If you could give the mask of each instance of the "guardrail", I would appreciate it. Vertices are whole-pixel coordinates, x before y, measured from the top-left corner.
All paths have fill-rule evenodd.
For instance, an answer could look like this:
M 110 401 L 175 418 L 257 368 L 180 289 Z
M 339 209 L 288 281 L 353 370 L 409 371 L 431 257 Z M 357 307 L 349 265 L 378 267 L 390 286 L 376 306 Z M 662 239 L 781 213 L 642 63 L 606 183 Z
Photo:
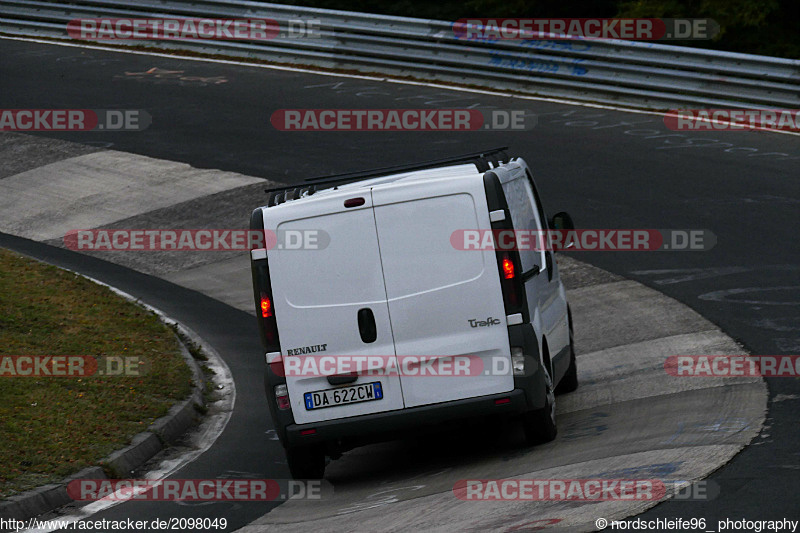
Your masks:
M 555 98 L 562 98 L 656 109 L 690 107 L 771 108 L 800 108 L 800 61 L 649 43 L 614 40 L 584 40 L 470 41 L 457 37 L 450 22 L 319 9 L 241 0 L 136 0 L 78 0 L 71 2 L 23 0 L 2 0 L 0 7 L 0 33 L 69 40 L 66 25 L 72 19 L 108 17 L 125 18 L 166 17 L 235 18 L 266 18 L 278 21 L 282 29 L 290 19 L 320 20 L 321 29 L 315 38 L 286 39 L 278 38 L 267 41 L 184 40 L 180 41 L 114 41 L 109 44 L 147 46 L 169 51 L 184 50 L 196 53 L 298 65 L 304 65 L 422 79 Z

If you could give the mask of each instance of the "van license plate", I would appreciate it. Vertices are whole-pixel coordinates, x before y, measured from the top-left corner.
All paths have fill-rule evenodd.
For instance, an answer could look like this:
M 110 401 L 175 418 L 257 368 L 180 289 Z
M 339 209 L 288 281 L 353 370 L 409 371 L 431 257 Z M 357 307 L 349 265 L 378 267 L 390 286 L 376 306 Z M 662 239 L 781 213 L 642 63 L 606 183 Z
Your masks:
M 325 390 L 304 393 L 304 401 L 306 409 L 310 410 L 348 404 L 379 400 L 383 399 L 383 393 L 380 381 L 371 383 Z

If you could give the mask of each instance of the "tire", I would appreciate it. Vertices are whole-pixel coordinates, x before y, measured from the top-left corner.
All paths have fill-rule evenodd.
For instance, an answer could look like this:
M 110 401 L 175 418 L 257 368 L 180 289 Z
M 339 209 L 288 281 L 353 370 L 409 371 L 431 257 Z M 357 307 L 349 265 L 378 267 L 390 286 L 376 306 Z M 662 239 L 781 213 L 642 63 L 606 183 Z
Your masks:
M 525 435 L 526 443 L 530 445 L 542 444 L 554 440 L 557 434 L 557 427 L 555 415 L 555 398 L 552 381 L 549 371 L 546 367 L 544 370 L 546 388 L 545 397 L 545 404 L 543 408 L 531 411 L 523 415 L 522 423 Z
M 569 315 L 569 337 L 570 361 L 568 369 L 556 388 L 555 393 L 560 394 L 572 392 L 578 388 L 578 382 L 576 358 L 574 347 L 574 339 L 571 316 L 571 312 Z
M 316 447 L 298 447 L 286 449 L 286 453 L 289 469 L 294 479 L 320 479 L 323 477 L 325 468 L 325 454 L 323 449 Z

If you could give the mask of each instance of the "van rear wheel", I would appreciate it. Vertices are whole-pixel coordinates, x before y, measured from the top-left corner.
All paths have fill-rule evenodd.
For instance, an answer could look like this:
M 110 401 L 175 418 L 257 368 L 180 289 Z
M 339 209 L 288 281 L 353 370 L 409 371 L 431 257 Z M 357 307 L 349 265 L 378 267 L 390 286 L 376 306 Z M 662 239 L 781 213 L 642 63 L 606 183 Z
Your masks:
M 574 347 L 574 337 L 572 325 L 571 314 L 570 312 L 569 319 L 569 354 L 570 360 L 568 369 L 556 388 L 555 393 L 560 394 L 567 393 L 575 391 L 578 387 L 577 365 Z
M 323 477 L 325 468 L 325 452 L 321 447 L 307 446 L 288 448 L 286 452 L 289 469 L 294 479 L 320 479 Z
M 546 369 L 544 372 L 546 389 L 545 396 L 545 404 L 543 408 L 531 411 L 523 415 L 522 423 L 525 435 L 526 443 L 530 445 L 542 444 L 554 440 L 557 434 L 557 429 L 555 413 L 555 398 L 552 380 Z

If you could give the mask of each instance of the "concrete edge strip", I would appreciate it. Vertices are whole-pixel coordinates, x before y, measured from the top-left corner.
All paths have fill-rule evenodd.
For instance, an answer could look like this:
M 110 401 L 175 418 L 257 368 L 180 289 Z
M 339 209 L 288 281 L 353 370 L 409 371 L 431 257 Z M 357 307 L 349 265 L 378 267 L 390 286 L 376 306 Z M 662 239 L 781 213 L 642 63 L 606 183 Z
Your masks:
M 67 485 L 74 480 L 107 480 L 106 470 L 119 479 L 139 468 L 182 436 L 195 424 L 196 406 L 205 406 L 203 391 L 206 381 L 197 359 L 192 356 L 189 348 L 199 347 L 211 359 L 222 361 L 217 352 L 192 330 L 153 307 L 125 292 L 101 281 L 68 269 L 61 269 L 73 273 L 99 285 L 107 287 L 118 296 L 155 314 L 161 322 L 174 330 L 183 357 L 191 371 L 193 382 L 191 396 L 171 406 L 167 414 L 154 421 L 146 430 L 134 436 L 130 445 L 115 451 L 99 461 L 97 465 L 85 468 L 67 477 L 60 483 L 47 484 L 12 496 L 0 502 L 0 518 L 13 518 L 19 520 L 26 520 L 54 510 L 75 501 L 67 494 Z
M 687 485 L 704 479 L 727 464 L 727 463 L 718 466 L 706 475 L 695 478 L 687 478 L 675 481 L 665 481 L 665 496 L 659 500 L 647 501 L 647 509 L 671 499 L 679 490 Z M 701 450 L 715 448 L 722 446 L 738 450 L 736 454 L 748 445 L 746 444 L 705 444 L 685 446 L 681 449 L 696 449 Z M 413 502 L 436 497 L 442 494 L 447 494 L 453 490 L 449 489 L 444 491 L 409 497 L 399 502 Z M 563 464 L 558 466 L 507 476 L 502 479 L 523 479 L 539 472 L 563 468 Z M 263 525 L 267 523 L 257 524 L 251 523 L 235 531 L 234 533 L 261 532 L 261 529 L 247 529 Z M 311 523 L 317 519 L 313 518 L 307 521 L 288 522 L 275 522 L 267 525 L 277 527 L 288 525 Z M 578 466 L 588 465 L 607 458 L 603 457 L 598 459 L 596 458 L 569 464 L 568 466 Z M 631 452 L 613 456 L 618 457 L 634 456 L 643 452 Z M 336 517 L 354 515 L 363 511 L 354 511 Z

